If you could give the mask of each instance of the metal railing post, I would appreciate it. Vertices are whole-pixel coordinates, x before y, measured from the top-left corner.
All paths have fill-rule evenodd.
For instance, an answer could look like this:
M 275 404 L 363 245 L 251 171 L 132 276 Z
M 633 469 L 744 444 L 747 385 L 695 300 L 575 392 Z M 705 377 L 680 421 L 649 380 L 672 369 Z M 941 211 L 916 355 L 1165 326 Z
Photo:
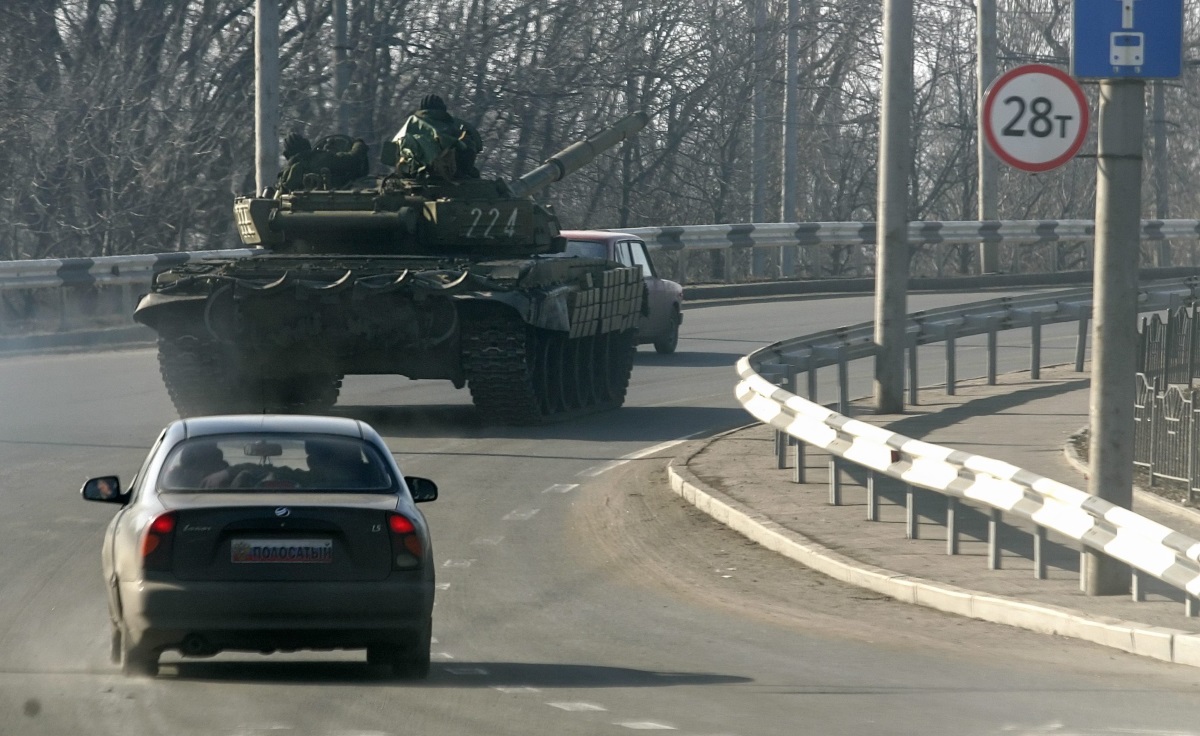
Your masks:
M 906 538 L 914 540 L 919 539 L 920 534 L 917 507 L 916 488 L 910 484 L 906 488 Z
M 1080 319 L 1078 328 L 1075 358 L 1075 372 L 1082 372 L 1084 368 L 1085 359 L 1087 347 L 1088 327 L 1090 319 L 1088 315 L 1082 315 Z
M 868 471 L 867 484 L 866 488 L 867 494 L 867 521 L 878 521 L 879 506 L 877 489 L 878 475 L 873 471 Z
M 1033 311 L 1030 316 L 1031 342 L 1030 369 L 1031 379 L 1036 380 L 1040 379 L 1042 320 L 1041 312 Z
M 946 523 L 947 545 L 946 554 L 952 556 L 959 554 L 958 515 L 958 499 L 953 496 L 947 496 Z
M 945 342 L 946 378 L 946 394 L 952 396 L 956 394 L 956 367 L 955 363 L 956 353 L 955 347 L 957 327 L 949 324 L 946 328 Z
M 918 360 L 918 336 L 914 334 L 909 341 L 908 360 L 909 392 L 908 403 L 911 407 L 919 404 Z
M 828 465 L 829 499 L 829 504 L 835 506 L 841 506 L 841 491 L 840 463 L 838 456 L 831 456 Z
M 1033 536 L 1033 547 L 1035 579 L 1043 580 L 1047 578 L 1047 564 L 1045 558 L 1046 528 L 1037 526 Z
M 998 346 L 998 333 L 996 319 L 990 318 L 988 322 L 986 341 L 987 343 L 987 385 L 996 386 L 997 378 Z
M 988 568 L 991 570 L 997 570 L 1001 569 L 1001 552 L 1000 548 L 999 537 L 1001 514 L 1000 510 L 994 508 L 990 510 L 988 522 Z

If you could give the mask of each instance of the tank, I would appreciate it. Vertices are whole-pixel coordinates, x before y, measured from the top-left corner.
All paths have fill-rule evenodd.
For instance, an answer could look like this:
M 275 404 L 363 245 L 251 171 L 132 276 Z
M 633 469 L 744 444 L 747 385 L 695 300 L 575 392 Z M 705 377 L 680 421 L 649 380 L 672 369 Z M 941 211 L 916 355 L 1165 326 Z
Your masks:
M 335 405 L 345 375 L 394 374 L 414 379 L 442 379 L 466 388 L 487 423 L 536 424 L 621 406 L 631 374 L 637 321 L 646 304 L 641 271 L 611 261 L 562 256 L 565 245 L 553 210 L 528 194 L 563 178 L 646 126 L 648 116 L 636 113 L 590 139 L 573 144 L 512 183 L 482 179 L 439 181 L 373 175 L 334 190 L 326 176 L 307 175 L 302 189 L 237 199 L 233 208 L 241 241 L 263 251 L 242 259 L 206 260 L 160 272 L 133 317 L 157 332 L 160 371 L 171 400 L 181 416 L 243 412 L 322 412 Z

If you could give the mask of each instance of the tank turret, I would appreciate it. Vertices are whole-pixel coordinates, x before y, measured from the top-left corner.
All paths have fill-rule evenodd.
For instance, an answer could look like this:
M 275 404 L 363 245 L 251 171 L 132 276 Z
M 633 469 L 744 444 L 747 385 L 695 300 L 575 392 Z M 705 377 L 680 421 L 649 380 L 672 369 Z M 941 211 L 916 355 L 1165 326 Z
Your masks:
M 562 251 L 558 222 L 552 210 L 525 195 L 565 177 L 644 128 L 650 118 L 639 111 L 598 134 L 567 147 L 509 185 L 501 181 L 470 178 L 446 181 L 409 179 L 394 175 L 366 178 L 344 189 L 323 188 L 328 177 L 312 176 L 314 187 L 276 194 L 268 198 L 237 198 L 234 212 L 242 241 L 248 245 L 268 247 L 278 253 L 389 255 L 393 254 L 448 254 L 493 257 L 507 255 L 516 257 Z

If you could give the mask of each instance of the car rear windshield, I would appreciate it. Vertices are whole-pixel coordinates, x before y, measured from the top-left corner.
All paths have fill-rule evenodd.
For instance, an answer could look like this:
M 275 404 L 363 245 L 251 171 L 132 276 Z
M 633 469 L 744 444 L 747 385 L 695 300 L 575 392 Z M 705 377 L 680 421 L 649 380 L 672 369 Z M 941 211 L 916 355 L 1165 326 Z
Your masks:
M 602 259 L 608 259 L 607 248 L 605 244 L 591 241 L 569 240 L 564 252 L 568 255 Z
M 371 445 L 355 438 L 325 435 L 232 434 L 191 438 L 173 448 L 163 466 L 158 485 L 162 492 L 183 492 L 244 490 L 267 491 L 272 490 L 301 491 L 394 492 L 396 486 L 387 465 Z

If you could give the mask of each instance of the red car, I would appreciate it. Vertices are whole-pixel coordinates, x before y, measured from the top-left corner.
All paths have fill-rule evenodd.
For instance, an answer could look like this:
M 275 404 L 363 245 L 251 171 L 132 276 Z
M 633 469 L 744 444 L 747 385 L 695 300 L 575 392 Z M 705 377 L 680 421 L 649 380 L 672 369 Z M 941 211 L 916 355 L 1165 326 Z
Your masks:
M 613 260 L 627 266 L 640 266 L 645 280 L 648 307 L 638 328 L 638 344 L 653 344 L 657 353 L 672 354 L 677 346 L 681 321 L 682 287 L 678 283 L 661 278 L 657 275 L 645 243 L 633 235 L 608 231 L 564 230 L 560 234 L 568 240 L 565 254 Z

